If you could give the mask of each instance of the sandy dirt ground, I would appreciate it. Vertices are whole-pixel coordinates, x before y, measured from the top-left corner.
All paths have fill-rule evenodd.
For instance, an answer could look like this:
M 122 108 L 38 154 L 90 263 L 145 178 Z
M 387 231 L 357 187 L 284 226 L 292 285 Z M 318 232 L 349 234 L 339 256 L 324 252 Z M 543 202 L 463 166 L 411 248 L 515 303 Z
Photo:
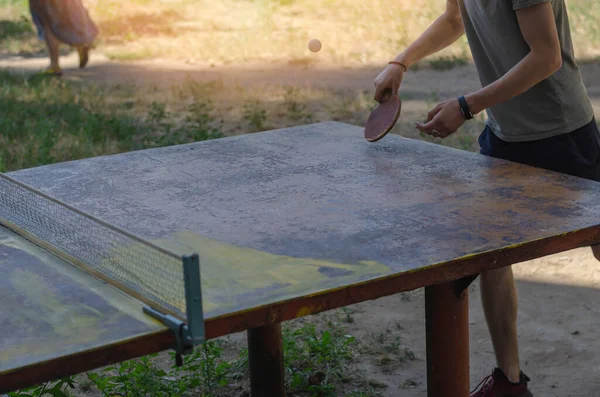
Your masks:
M 524 371 L 532 379 L 531 388 L 536 397 L 593 397 L 600 395 L 600 267 L 589 249 L 579 249 L 520 264 L 514 267 L 519 293 L 519 329 L 521 358 Z M 135 62 L 122 64 L 111 62 L 101 55 L 95 54 L 88 69 L 80 70 L 74 69 L 76 59 L 72 56 L 63 59 L 67 79 L 93 81 L 110 84 L 129 82 L 148 84 L 177 84 L 190 78 L 201 81 L 223 80 L 228 84 L 255 85 L 276 84 L 349 88 L 371 90 L 373 78 L 379 73 L 380 68 L 336 69 L 315 65 L 294 66 L 284 65 L 247 65 L 243 67 L 222 69 L 162 61 Z M 389 330 L 389 334 L 400 337 L 401 345 L 414 351 L 416 360 L 387 365 L 375 356 L 366 357 L 359 362 L 369 377 L 384 385 L 383 395 L 391 397 L 426 396 L 424 320 L 424 306 L 423 291 L 419 290 L 356 305 L 349 308 L 355 321 L 347 325 L 351 334 L 364 338 Z M 423 69 L 406 75 L 402 91 L 411 98 L 405 104 L 405 109 L 422 110 L 426 99 L 435 93 L 441 100 L 477 88 L 479 84 L 473 66 L 466 66 L 443 72 Z M 495 361 L 480 301 L 477 280 L 470 288 L 471 381 L 473 387 L 494 368 Z M 600 64 L 584 64 L 581 68 L 596 110 L 600 105 Z M 0 58 L 0 67 L 9 67 L 15 70 L 34 71 L 46 66 L 47 59 Z M 243 335 L 233 335 L 233 339 L 243 341 Z

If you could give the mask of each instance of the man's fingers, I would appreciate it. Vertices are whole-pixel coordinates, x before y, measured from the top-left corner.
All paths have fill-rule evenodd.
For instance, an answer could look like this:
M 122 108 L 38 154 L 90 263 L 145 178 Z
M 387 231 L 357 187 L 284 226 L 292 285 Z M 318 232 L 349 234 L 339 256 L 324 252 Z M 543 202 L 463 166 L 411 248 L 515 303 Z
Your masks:
M 390 98 L 391 94 L 391 90 L 389 87 L 382 84 L 377 87 L 375 95 L 375 100 L 380 103 L 384 102 Z
M 457 130 L 452 115 L 443 111 L 448 103 L 448 101 L 437 105 L 428 113 L 426 122 L 420 123 L 416 123 L 415 125 L 422 133 L 439 138 L 445 138 L 452 134 Z
M 439 137 L 444 138 L 452 133 L 440 122 L 440 121 L 436 116 L 432 120 L 426 123 L 415 123 L 416 128 L 425 134 L 435 137 Z
M 391 89 L 390 88 L 386 88 L 383 93 L 381 99 L 382 102 L 384 102 L 388 100 L 391 97 L 392 93 Z
M 399 90 L 400 86 L 400 83 L 397 81 L 393 81 L 392 84 L 392 95 L 398 95 Z
M 392 79 L 384 79 L 381 81 L 376 80 L 374 84 L 376 88 L 374 97 L 375 101 L 380 103 L 385 101 L 389 99 L 393 95 L 397 95 L 400 87 L 400 82 L 396 80 Z
M 446 131 L 440 132 L 439 133 L 439 134 L 433 136 L 440 138 L 445 138 L 452 134 L 453 133 L 447 130 Z
M 428 122 L 432 120 L 443 107 L 443 105 L 441 104 L 439 104 L 433 108 L 429 113 L 428 111 L 426 122 Z
M 434 114 L 435 115 L 430 118 L 429 119 L 429 114 L 432 114 L 437 107 L 428 114 L 428 118 L 424 123 L 415 123 L 416 127 L 423 132 L 427 134 L 431 134 L 432 133 L 434 129 L 439 129 L 439 126 L 440 127 L 438 118 L 436 117 L 435 116 L 439 111 Z
M 374 97 L 375 101 L 379 102 L 379 103 L 383 101 L 385 99 L 384 97 L 386 89 L 385 85 L 383 84 L 379 84 L 376 88 Z
M 422 132 L 426 134 L 431 135 L 433 131 L 435 128 L 435 120 L 433 120 L 426 123 L 415 123 L 416 128 L 420 130 Z

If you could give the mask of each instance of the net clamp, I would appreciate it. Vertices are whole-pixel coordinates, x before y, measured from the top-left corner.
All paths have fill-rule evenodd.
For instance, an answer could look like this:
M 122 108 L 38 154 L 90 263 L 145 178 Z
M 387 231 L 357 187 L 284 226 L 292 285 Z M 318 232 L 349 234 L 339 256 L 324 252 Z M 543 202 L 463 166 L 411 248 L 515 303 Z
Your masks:
M 182 355 L 190 353 L 194 347 L 205 342 L 205 328 L 203 314 L 199 256 L 196 254 L 182 257 L 186 304 L 186 311 L 187 323 L 169 314 L 164 314 L 153 308 L 144 306 L 143 310 L 147 314 L 161 322 L 171 330 L 175 334 L 176 340 L 175 351 L 176 365 L 179 366 L 183 365 Z

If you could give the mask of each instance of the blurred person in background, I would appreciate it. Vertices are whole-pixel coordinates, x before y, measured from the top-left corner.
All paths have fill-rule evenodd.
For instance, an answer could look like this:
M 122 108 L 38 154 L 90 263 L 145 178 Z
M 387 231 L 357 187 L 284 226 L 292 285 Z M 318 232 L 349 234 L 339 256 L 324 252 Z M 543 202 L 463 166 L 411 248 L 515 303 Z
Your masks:
M 90 17 L 81 0 L 30 0 L 29 5 L 33 21 L 37 28 L 39 38 L 45 41 L 50 59 L 50 65 L 44 73 L 59 76 L 63 75 L 59 63 L 59 47 L 61 43 L 69 45 L 78 50 L 80 68 L 85 67 L 89 60 L 89 52 L 98 34 L 98 28 Z

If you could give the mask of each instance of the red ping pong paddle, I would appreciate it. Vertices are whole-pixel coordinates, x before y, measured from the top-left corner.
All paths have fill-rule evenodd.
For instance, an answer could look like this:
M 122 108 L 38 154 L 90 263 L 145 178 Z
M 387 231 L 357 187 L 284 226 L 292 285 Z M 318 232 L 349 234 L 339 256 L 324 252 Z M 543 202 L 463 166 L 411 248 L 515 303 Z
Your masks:
M 365 125 L 364 134 L 365 139 L 370 142 L 374 142 L 382 138 L 393 128 L 399 117 L 401 109 L 401 102 L 398 95 L 391 95 L 389 98 L 377 105 L 370 114 Z

